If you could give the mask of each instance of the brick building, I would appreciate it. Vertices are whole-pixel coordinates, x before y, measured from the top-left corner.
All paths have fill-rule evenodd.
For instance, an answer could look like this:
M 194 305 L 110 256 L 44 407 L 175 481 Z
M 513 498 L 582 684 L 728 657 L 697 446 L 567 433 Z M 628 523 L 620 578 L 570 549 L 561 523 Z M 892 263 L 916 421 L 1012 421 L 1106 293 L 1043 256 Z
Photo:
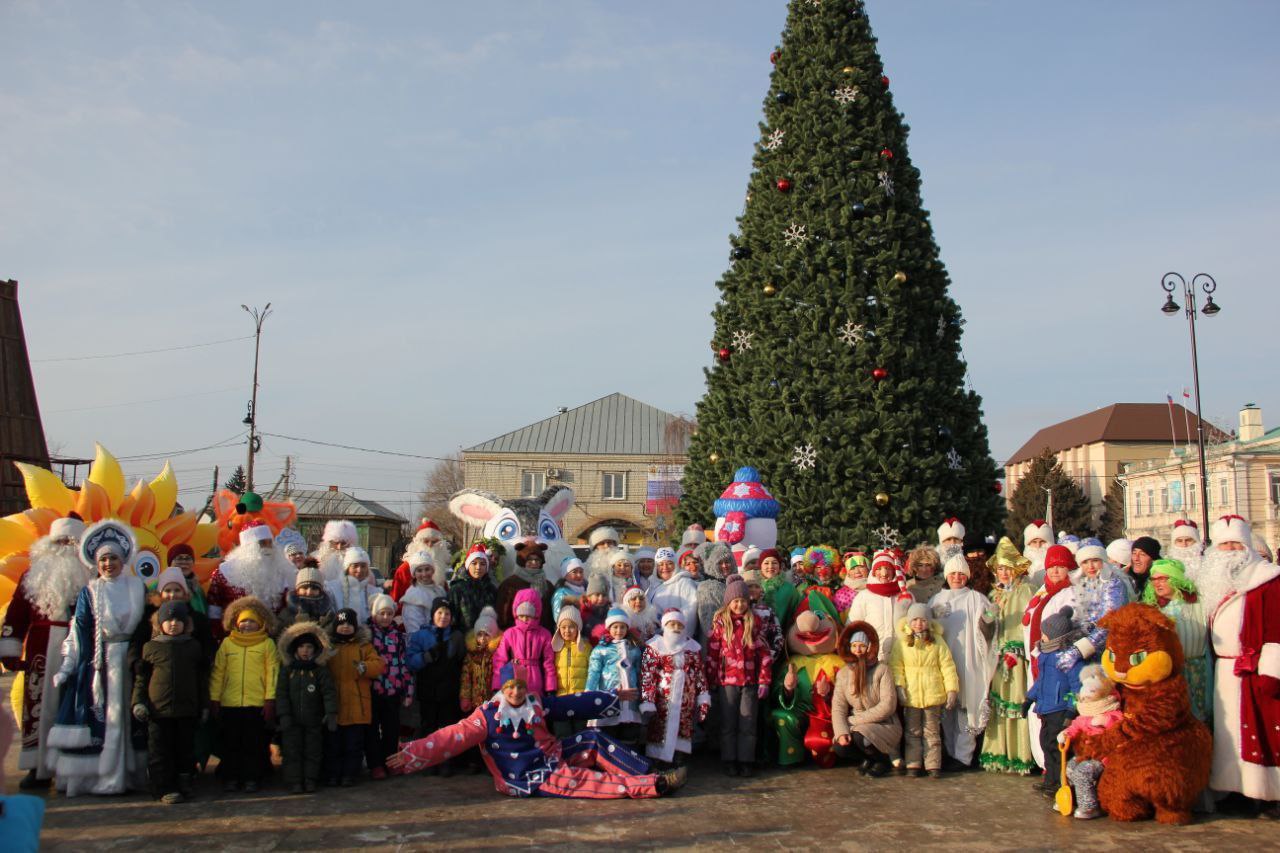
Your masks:
M 561 482 L 574 490 L 575 502 L 564 521 L 564 534 L 570 542 L 584 540 L 597 525 L 617 527 L 630 545 L 668 539 L 671 513 L 678 498 L 692 422 L 621 394 L 615 393 L 462 450 L 466 487 L 489 491 L 505 499 L 537 496 L 548 486 Z

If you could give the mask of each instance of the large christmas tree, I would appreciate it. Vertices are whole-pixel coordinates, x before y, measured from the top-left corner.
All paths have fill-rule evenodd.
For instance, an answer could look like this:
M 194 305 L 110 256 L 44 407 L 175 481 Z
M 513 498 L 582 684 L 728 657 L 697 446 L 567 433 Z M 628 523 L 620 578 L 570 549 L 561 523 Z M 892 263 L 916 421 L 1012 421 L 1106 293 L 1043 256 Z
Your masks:
M 871 547 L 931 539 L 944 517 L 957 516 L 972 530 L 996 531 L 1003 513 L 978 395 L 967 389 L 960 345 L 962 321 L 921 200 L 920 176 L 908 157 L 906 125 L 893 100 L 863 3 L 858 0 L 792 0 L 773 72 L 745 207 L 713 314 L 715 366 L 707 371 L 707 393 L 700 402 L 678 520 L 709 524 L 711 506 L 738 466 L 753 465 L 780 502 L 779 541 L 788 545 L 825 543 Z

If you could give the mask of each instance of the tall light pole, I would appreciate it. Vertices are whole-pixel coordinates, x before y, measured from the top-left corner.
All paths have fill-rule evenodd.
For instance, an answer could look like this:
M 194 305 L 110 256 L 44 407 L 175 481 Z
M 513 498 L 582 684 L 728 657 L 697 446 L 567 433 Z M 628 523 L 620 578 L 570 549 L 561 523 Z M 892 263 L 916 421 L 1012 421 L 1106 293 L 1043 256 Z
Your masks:
M 1201 537 L 1207 537 L 1209 532 L 1208 503 L 1210 492 L 1206 466 L 1204 425 L 1201 414 L 1201 398 L 1198 368 L 1198 356 L 1196 336 L 1196 287 L 1200 287 L 1205 294 L 1206 302 L 1201 310 L 1206 317 L 1214 317 L 1222 309 L 1214 302 L 1212 294 L 1218 289 L 1216 282 L 1211 275 L 1203 273 L 1196 274 L 1189 283 L 1177 272 L 1169 272 L 1162 277 L 1161 286 L 1168 296 L 1161 310 L 1168 316 L 1173 316 L 1183 309 L 1189 322 L 1193 378 L 1197 423 L 1197 442 L 1198 446 L 1202 519 Z M 1186 307 L 1182 309 L 1175 301 L 1173 294 L 1180 285 L 1183 291 Z
M 263 309 L 250 308 L 246 304 L 241 306 L 255 321 L 255 354 L 252 393 L 247 415 L 243 422 L 249 426 L 249 435 L 246 474 L 246 491 L 252 491 L 254 487 L 254 461 L 256 452 L 260 449 L 260 440 L 256 434 L 256 424 L 259 356 L 260 352 L 260 341 L 263 324 L 270 312 L 272 304 L 268 303 Z

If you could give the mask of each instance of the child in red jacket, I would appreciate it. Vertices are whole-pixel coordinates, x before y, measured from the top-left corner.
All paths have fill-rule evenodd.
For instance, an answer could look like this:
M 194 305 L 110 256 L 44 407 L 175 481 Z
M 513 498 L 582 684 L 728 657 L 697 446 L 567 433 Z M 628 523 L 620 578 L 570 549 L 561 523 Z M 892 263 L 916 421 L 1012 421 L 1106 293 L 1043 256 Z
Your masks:
M 771 677 L 772 655 L 751 607 L 748 587 L 740 575 L 732 575 L 726 581 L 724 605 L 715 613 L 708 643 L 706 666 L 708 688 L 719 692 L 721 757 L 725 774 L 731 776 L 752 776 L 755 770 L 758 703 L 768 695 Z

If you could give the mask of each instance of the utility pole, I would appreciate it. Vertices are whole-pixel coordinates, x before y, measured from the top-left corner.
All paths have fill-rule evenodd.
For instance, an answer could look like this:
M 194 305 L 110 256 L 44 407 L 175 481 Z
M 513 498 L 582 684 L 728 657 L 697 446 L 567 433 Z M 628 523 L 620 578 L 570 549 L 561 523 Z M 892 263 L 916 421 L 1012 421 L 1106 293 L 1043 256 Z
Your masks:
M 267 303 L 264 309 L 255 308 L 251 309 L 246 305 L 241 306 L 255 321 L 255 352 L 252 393 L 247 415 L 243 422 L 249 426 L 249 435 L 246 474 L 246 491 L 254 491 L 254 461 L 256 452 L 260 449 L 260 440 L 256 433 L 256 424 L 260 342 L 263 324 L 270 312 L 271 304 Z
M 291 490 L 291 455 L 286 455 L 284 473 L 284 496 L 286 500 L 289 498 Z

